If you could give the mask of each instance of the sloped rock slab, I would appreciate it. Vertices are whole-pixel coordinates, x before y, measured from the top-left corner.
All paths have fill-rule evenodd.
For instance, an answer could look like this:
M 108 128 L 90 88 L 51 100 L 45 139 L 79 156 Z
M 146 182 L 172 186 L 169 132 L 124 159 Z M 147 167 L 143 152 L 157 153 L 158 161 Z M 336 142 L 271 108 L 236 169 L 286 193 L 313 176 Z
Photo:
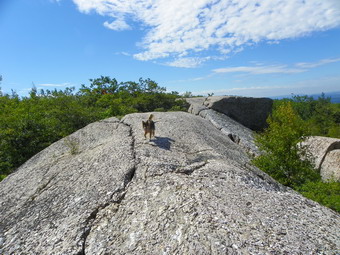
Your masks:
M 71 156 L 61 140 L 29 161 L 0 184 L 1 202 L 0 254 L 194 254 L 333 254 L 340 247 L 339 240 L 340 215 L 331 210 L 321 206 L 282 186 L 250 164 L 247 153 L 203 118 L 187 113 L 154 113 L 156 124 L 156 137 L 150 141 L 144 138 L 141 121 L 147 119 L 149 114 L 129 114 L 120 122 L 114 119 L 92 124 L 72 135 L 80 141 L 78 154 Z
M 78 131 L 72 135 L 52 145 L 28 161 L 15 172 L 0 183 L 0 254 L 83 254 L 86 236 L 90 230 L 92 221 L 100 209 L 119 200 L 120 194 L 134 170 L 133 140 L 128 126 L 119 123 L 118 119 L 109 119 L 102 122 L 96 122 Z M 72 146 L 77 148 L 76 154 L 71 154 Z
M 164 176 L 156 176 L 137 183 L 131 186 L 119 207 L 111 206 L 105 208 L 97 219 L 87 240 L 86 249 L 86 254 L 334 254 L 339 247 L 339 238 L 338 233 L 339 221 L 338 216 L 326 209 L 293 193 L 289 193 L 263 189 L 261 183 L 254 184 L 245 180 L 241 173 L 237 172 L 234 167 L 225 166 L 224 162 L 214 161 L 193 172 L 190 176 L 176 173 L 171 173 Z
M 218 129 L 232 141 L 242 147 L 247 152 L 254 156 L 259 155 L 260 153 L 258 147 L 254 143 L 253 131 L 237 122 L 229 117 L 223 114 L 210 109 L 204 109 L 200 111 L 199 116 L 204 118 L 211 122 L 212 125 Z
M 213 97 L 208 97 L 186 98 L 186 100 L 190 105 L 188 112 L 192 114 L 201 116 L 211 122 L 211 124 L 221 131 L 224 135 L 228 136 L 230 140 L 239 145 L 248 153 L 253 156 L 256 156 L 260 154 L 258 147 L 254 143 L 253 131 L 246 125 L 250 126 L 244 121 L 240 121 L 240 118 L 245 118 L 245 114 L 251 114 L 247 118 L 247 122 L 256 119 L 256 125 L 260 125 L 262 128 L 255 128 L 261 131 L 266 125 L 261 123 L 260 119 L 266 119 L 271 109 L 270 98 L 269 101 L 265 99 L 237 97 L 215 96 Z M 264 102 L 265 104 L 260 109 L 258 105 Z M 269 108 L 263 112 L 260 110 L 265 107 Z M 252 112 L 248 112 L 250 108 L 254 108 Z M 254 102 L 257 103 L 252 106 L 250 104 Z M 253 112 L 258 111 L 256 114 Z
M 137 114 L 127 116 L 123 121 L 136 130 L 134 134 L 137 167 L 135 176 L 119 206 L 111 205 L 102 210 L 94 223 L 86 243 L 86 253 L 91 254 L 267 254 L 316 254 L 337 249 L 339 246 L 337 229 L 340 223 L 339 215 L 330 210 L 319 205 L 280 185 L 264 174 L 253 169 L 249 164 L 249 159 L 243 150 L 204 119 L 183 113 L 155 113 L 156 127 L 156 138 L 149 141 L 144 139 L 140 126 L 141 121 L 149 116 Z

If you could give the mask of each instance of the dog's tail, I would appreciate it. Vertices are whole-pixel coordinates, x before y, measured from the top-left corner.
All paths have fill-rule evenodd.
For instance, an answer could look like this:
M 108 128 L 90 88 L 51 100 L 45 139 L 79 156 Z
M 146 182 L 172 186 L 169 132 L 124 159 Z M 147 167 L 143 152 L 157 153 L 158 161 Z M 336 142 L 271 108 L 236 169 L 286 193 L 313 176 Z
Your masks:
M 147 120 L 152 120 L 154 116 L 152 115 L 154 114 L 150 114 L 149 119 Z

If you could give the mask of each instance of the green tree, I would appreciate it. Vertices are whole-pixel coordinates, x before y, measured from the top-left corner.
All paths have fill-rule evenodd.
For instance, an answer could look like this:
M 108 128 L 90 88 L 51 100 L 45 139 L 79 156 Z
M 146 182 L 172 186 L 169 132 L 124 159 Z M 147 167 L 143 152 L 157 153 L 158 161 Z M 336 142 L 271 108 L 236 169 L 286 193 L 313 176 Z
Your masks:
M 69 134 L 100 118 L 98 111 L 94 108 L 83 106 L 79 97 L 73 94 L 74 88 L 68 88 L 63 91 L 42 91 L 38 93 L 36 88 L 33 87 L 28 97 L 21 98 L 15 93 L 0 96 L 0 174 L 3 177 L 11 172 L 31 157 L 52 143 Z
M 331 182 L 313 181 L 315 182 L 307 182 L 301 186 L 297 188 L 298 191 L 306 197 L 313 200 L 318 202 L 323 205 L 328 207 L 340 213 L 340 182 L 333 181 Z
M 287 101 L 291 102 L 294 109 L 305 122 L 308 127 L 309 131 L 311 135 L 325 136 L 336 137 L 340 138 L 340 123 L 339 119 L 340 113 L 340 104 L 331 104 L 331 98 L 327 97 L 322 93 L 317 100 L 314 100 L 313 97 L 307 96 L 295 96 L 291 99 L 287 99 L 281 100 L 277 103 L 281 103 L 283 101 Z
M 300 185 L 308 180 L 314 180 L 319 178 L 317 173 L 313 169 L 310 156 L 306 147 L 299 145 L 305 138 L 308 134 L 306 131 L 305 123 L 294 110 L 291 102 L 285 101 L 278 106 L 267 120 L 269 127 L 261 134 L 256 135 L 255 141 L 259 148 L 263 154 L 253 160 L 254 164 L 269 174 L 281 183 L 288 186 L 293 187 Z

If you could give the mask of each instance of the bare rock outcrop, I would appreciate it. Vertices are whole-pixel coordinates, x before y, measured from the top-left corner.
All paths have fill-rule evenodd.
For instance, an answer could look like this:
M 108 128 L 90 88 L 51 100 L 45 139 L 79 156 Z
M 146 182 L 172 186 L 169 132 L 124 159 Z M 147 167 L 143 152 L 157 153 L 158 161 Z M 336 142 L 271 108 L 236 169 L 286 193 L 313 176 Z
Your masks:
M 333 211 L 305 198 L 280 184 L 250 164 L 250 159 L 244 149 L 203 118 L 188 113 L 177 112 L 173 113 L 154 113 L 156 122 L 156 138 L 149 141 L 144 139 L 141 123 L 149 114 L 130 114 L 120 121 L 113 118 L 91 124 L 68 137 L 52 145 L 31 159 L 0 183 L 0 254 L 78 254 L 261 254 L 335 254 L 340 248 L 340 216 Z
M 332 179 L 340 182 L 340 139 L 334 138 L 315 136 L 308 138 L 304 143 L 308 148 L 308 149 L 315 161 L 315 165 L 316 169 L 320 172 L 322 179 L 326 181 Z
M 207 97 L 203 104 L 209 108 L 222 113 L 226 115 L 250 129 L 256 131 L 260 131 L 264 129 L 267 125 L 266 121 L 272 109 L 273 100 L 268 98 L 238 97 L 240 96 L 214 96 L 212 97 Z
M 211 109 L 207 106 L 205 106 L 210 104 L 206 103 L 208 99 L 208 103 L 213 100 L 209 98 L 217 98 L 215 97 L 211 97 L 207 98 L 201 97 L 195 98 L 187 98 L 186 100 L 190 105 L 188 112 L 202 117 L 211 122 L 212 125 L 214 126 L 235 143 L 240 145 L 246 152 L 252 155 L 259 155 L 259 151 L 257 147 L 254 143 L 253 131 L 225 114 L 215 110 Z M 219 98 L 214 100 L 218 102 L 220 98 L 226 98 L 224 97 L 216 97 Z
M 52 145 L 29 160 L 14 173 L 0 182 L 0 254 L 83 254 L 85 239 L 91 228 L 91 223 L 99 210 L 109 204 L 118 202 L 125 187 L 132 177 L 135 170 L 135 166 L 133 150 L 133 141 L 130 128 L 114 118 L 92 124 L 80 130 L 68 137 Z

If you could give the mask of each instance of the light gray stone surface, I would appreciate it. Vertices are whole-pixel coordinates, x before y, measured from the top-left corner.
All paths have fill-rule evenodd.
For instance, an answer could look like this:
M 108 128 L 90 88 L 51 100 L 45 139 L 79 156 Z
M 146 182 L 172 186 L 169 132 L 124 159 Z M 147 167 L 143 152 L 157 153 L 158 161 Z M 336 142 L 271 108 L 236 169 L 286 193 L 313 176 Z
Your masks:
M 303 197 L 295 192 L 280 185 L 258 169 L 250 165 L 248 156 L 241 147 L 204 119 L 188 113 L 154 113 L 156 124 L 156 138 L 149 141 L 144 139 L 141 122 L 148 114 L 129 114 L 121 121 L 110 119 L 90 125 L 70 136 L 79 144 L 78 154 L 71 154 L 64 140 L 57 142 L 30 160 L 13 174 L 0 183 L 0 254 L 184 254 L 333 254 L 340 248 L 339 239 L 340 215 Z
M 193 98 L 187 98 L 185 99 L 190 105 L 188 112 L 193 114 L 195 115 L 199 115 L 200 112 L 205 109 L 210 109 L 204 105 L 204 101 L 207 99 L 204 97 L 195 97 Z
M 210 109 L 204 109 L 199 112 L 200 116 L 211 122 L 211 124 L 219 130 L 225 135 L 232 141 L 240 146 L 248 153 L 253 156 L 259 155 L 260 153 L 258 147 L 255 145 L 254 140 L 253 131 L 232 119 L 224 114 L 218 112 Z
M 323 162 L 320 171 L 321 175 L 323 180 L 335 180 L 339 182 L 340 182 L 340 149 L 336 149 L 338 150 L 333 150 L 328 153 Z
M 323 180 L 327 180 L 332 179 L 340 181 L 340 139 L 334 138 L 316 136 L 312 136 L 307 139 L 303 144 L 307 146 L 309 151 L 314 158 L 315 162 L 315 166 L 318 171 L 320 171 L 320 174 Z
M 105 208 L 106 204 L 118 200 L 117 196 L 125 187 L 135 168 L 133 149 L 133 140 L 128 126 L 119 123 L 118 119 L 108 119 L 101 122 L 94 123 L 78 131 L 69 137 L 52 145 L 28 161 L 15 172 L 0 183 L 0 254 L 16 254 L 20 255 L 27 254 L 83 254 L 84 240 L 91 227 L 91 222 L 100 208 Z M 72 146 L 77 147 L 77 154 L 71 154 Z
M 248 153 L 253 156 L 256 156 L 260 154 L 258 147 L 254 143 L 253 131 L 225 114 L 209 108 L 207 107 L 211 104 L 207 102 L 208 98 L 211 103 L 212 98 L 216 98 L 212 102 L 223 100 L 225 97 L 197 97 L 198 98 L 186 98 L 186 100 L 190 105 L 188 112 L 192 114 L 200 116 L 211 122 L 211 124 L 221 131 L 225 135 L 235 143 L 239 145 Z

